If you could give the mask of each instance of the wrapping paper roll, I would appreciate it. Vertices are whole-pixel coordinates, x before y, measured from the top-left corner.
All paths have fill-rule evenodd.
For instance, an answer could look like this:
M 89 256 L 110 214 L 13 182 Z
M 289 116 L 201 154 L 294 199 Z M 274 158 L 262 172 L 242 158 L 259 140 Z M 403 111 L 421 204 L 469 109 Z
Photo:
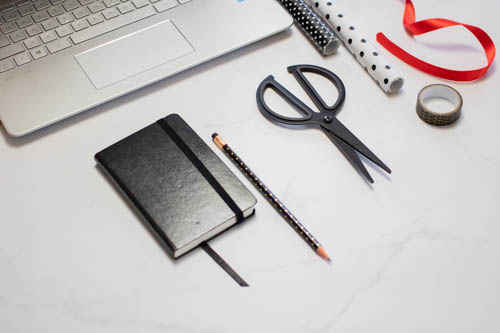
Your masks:
M 306 0 L 317 14 L 324 18 L 325 22 L 333 28 L 335 32 L 356 59 L 379 85 L 386 93 L 393 93 L 398 91 L 404 84 L 404 78 L 395 71 L 385 58 L 381 56 L 375 46 L 367 40 L 365 35 L 353 24 L 345 17 L 341 10 L 330 1 L 326 0 Z
M 320 50 L 323 55 L 329 55 L 336 52 L 340 46 L 340 42 L 336 36 L 333 33 L 331 29 L 307 4 L 304 0 L 278 0 L 282 5 L 293 17 L 295 22 L 308 37 L 315 46 Z

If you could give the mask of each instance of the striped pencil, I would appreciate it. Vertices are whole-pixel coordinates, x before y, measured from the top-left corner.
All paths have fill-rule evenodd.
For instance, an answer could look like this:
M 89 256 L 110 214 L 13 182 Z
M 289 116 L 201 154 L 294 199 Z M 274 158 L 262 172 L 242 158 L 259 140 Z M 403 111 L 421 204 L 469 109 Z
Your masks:
M 241 159 L 221 138 L 217 133 L 211 134 L 214 142 L 238 167 L 252 183 L 276 210 L 295 230 L 306 243 L 320 256 L 324 259 L 330 262 L 331 261 L 324 247 L 320 243 L 298 220 L 274 194 L 269 189 L 252 171 Z

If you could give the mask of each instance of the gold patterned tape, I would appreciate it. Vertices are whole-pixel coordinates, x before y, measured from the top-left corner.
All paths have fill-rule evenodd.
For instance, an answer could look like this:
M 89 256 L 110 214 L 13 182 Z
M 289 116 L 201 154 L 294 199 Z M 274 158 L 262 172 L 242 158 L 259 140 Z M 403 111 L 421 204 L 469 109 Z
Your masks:
M 416 112 L 421 119 L 427 123 L 436 126 L 440 126 L 449 125 L 455 122 L 460 116 L 463 103 L 463 99 L 459 92 L 450 86 L 442 84 L 433 84 L 423 88 L 419 93 L 417 99 Z M 446 112 L 438 112 L 430 107 L 427 102 L 431 99 L 435 99 L 435 98 L 447 100 L 453 105 L 453 110 Z

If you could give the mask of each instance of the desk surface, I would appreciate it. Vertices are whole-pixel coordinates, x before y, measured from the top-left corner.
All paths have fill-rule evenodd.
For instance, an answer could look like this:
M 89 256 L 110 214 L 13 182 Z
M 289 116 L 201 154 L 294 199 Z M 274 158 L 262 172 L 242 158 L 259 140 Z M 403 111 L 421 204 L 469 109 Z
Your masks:
M 388 98 L 342 46 L 338 54 L 323 58 L 294 26 L 291 30 L 168 79 L 18 140 L 0 134 L 0 332 L 441 332 L 497 332 L 500 328 L 500 168 L 498 91 L 500 76 L 495 65 L 483 79 L 469 84 L 450 84 L 461 92 L 465 102 L 462 118 L 453 126 L 438 129 L 422 122 L 415 113 L 416 94 L 423 86 L 444 81 L 419 72 L 380 50 L 407 80 L 402 92 Z M 177 261 L 170 259 L 95 166 L 93 153 L 174 111 L 179 114 L 210 144 L 210 134 L 217 130 L 294 213 L 324 243 L 335 263 L 329 265 L 316 256 L 252 188 L 259 201 L 256 216 L 210 243 L 250 284 L 249 288 L 238 287 L 202 250 L 196 250 Z M 270 123 L 256 110 L 255 88 L 270 73 L 300 96 L 302 91 L 286 70 L 287 65 L 309 63 L 327 67 L 339 75 L 346 85 L 347 99 L 338 118 L 394 170 L 390 177 L 369 166 L 376 183 L 372 187 L 365 182 L 320 130 L 293 131 Z M 373 39 L 380 30 L 409 50 L 435 63 L 461 69 L 478 68 L 486 63 L 480 46 L 470 34 L 459 26 L 418 38 L 418 46 L 405 33 L 401 23 L 402 1 L 338 0 L 338 5 Z M 416 0 L 417 18 L 444 17 L 483 27 L 493 39 L 499 40 L 498 1 L 444 1 Z M 323 93 L 335 97 L 325 84 Z

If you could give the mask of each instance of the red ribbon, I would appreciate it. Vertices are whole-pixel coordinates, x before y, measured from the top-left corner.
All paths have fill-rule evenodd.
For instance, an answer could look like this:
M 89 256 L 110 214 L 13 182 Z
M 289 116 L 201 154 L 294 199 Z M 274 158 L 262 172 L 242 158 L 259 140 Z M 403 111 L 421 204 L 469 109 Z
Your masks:
M 421 60 L 415 57 L 399 47 L 391 41 L 382 33 L 377 33 L 377 41 L 385 48 L 394 55 L 411 66 L 429 74 L 448 80 L 459 81 L 472 81 L 480 78 L 486 73 L 493 62 L 496 53 L 496 49 L 493 42 L 486 32 L 477 27 L 446 19 L 440 18 L 436 18 L 428 19 L 416 22 L 415 10 L 411 0 L 406 0 L 403 22 L 405 28 L 412 36 L 423 34 L 447 27 L 460 25 L 468 29 L 478 40 L 482 46 L 486 54 L 488 65 L 480 69 L 463 71 L 452 70 L 436 66 Z

